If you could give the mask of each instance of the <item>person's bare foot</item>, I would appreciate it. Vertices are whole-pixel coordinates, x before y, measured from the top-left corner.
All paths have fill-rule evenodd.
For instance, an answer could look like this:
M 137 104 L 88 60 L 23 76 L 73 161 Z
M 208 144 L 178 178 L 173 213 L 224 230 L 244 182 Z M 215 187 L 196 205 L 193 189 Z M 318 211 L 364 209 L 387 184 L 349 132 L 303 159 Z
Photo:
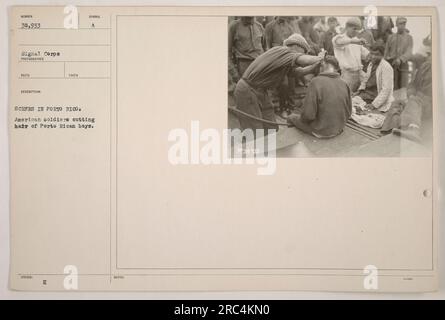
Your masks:
M 292 126 L 295 126 L 295 123 L 298 122 L 301 117 L 301 115 L 299 114 L 291 113 L 287 118 L 287 123 Z
M 392 133 L 398 136 L 400 136 L 412 141 L 416 142 L 421 143 L 422 141 L 420 134 L 420 130 L 417 128 L 413 127 L 409 127 L 405 129 L 401 129 L 395 128 L 392 130 Z

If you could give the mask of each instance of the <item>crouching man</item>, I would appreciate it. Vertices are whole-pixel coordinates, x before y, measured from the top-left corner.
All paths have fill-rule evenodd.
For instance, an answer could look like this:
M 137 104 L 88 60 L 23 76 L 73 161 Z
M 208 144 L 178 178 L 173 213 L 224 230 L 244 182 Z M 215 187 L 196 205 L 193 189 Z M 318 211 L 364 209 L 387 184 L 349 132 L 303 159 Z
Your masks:
M 308 87 L 306 96 L 303 102 L 302 114 L 292 115 L 288 118 L 288 123 L 293 125 L 304 132 L 312 135 L 318 138 L 331 138 L 337 136 L 343 131 L 347 121 L 351 115 L 352 109 L 351 94 L 349 86 L 340 77 L 338 72 L 339 66 L 337 59 L 332 56 L 327 56 L 321 64 L 320 74 L 312 80 Z

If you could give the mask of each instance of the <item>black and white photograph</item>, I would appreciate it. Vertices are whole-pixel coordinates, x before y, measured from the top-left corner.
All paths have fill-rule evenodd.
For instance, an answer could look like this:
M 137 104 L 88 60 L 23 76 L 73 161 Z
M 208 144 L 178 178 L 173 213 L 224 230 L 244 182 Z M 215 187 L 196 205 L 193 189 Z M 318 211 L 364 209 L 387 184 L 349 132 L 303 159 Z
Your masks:
M 260 131 L 267 135 L 270 131 L 276 132 L 276 157 L 402 157 L 431 156 L 433 124 L 432 54 L 431 17 L 424 16 L 241 16 L 228 18 L 228 129 L 234 129 Z

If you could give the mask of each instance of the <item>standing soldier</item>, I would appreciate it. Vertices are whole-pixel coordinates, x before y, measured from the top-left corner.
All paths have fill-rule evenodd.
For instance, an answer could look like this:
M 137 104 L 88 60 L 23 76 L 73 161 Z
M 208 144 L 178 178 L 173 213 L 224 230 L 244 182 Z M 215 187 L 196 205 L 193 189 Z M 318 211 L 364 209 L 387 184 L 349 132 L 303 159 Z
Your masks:
M 337 18 L 335 17 L 329 17 L 327 21 L 327 22 L 329 29 L 325 32 L 321 33 L 320 40 L 320 44 L 322 48 L 326 50 L 327 54 L 327 55 L 334 56 L 334 50 L 332 40 L 337 34 L 336 29 L 339 24 Z
M 295 21 L 295 17 L 287 16 L 278 16 L 272 21 L 268 23 L 265 29 L 266 39 L 266 45 L 267 49 L 283 45 L 284 40 L 288 38 L 292 35 L 299 32 L 298 24 Z M 295 93 L 295 79 L 291 76 L 284 77 L 283 82 L 277 89 L 278 90 L 279 106 L 277 111 L 281 113 L 284 118 L 294 106 L 292 99 Z
M 403 17 L 398 17 L 396 21 L 397 33 L 389 35 L 386 45 L 385 58 L 393 67 L 394 71 L 394 89 L 396 90 L 407 86 L 409 79 L 409 68 L 408 61 L 412 54 L 413 46 L 413 40 L 406 27 L 407 18 Z
M 237 20 L 231 22 L 229 26 L 228 46 L 229 56 L 229 63 L 236 67 L 239 77 L 241 77 L 250 64 L 260 55 L 264 52 L 263 48 L 264 34 L 264 30 L 261 24 L 255 21 L 254 16 L 244 16 Z
M 267 49 L 277 46 L 283 45 L 283 41 L 295 33 L 298 33 L 296 29 L 292 20 L 295 17 L 279 16 L 267 24 L 265 29 L 266 41 L 266 45 Z
M 308 43 L 311 49 L 311 53 L 314 54 L 318 54 L 320 51 L 319 42 L 320 44 L 320 36 L 318 32 L 314 29 L 314 26 L 317 22 L 318 17 L 308 16 L 304 16 L 306 17 L 302 17 L 299 21 L 299 28 L 300 26 L 301 33 Z

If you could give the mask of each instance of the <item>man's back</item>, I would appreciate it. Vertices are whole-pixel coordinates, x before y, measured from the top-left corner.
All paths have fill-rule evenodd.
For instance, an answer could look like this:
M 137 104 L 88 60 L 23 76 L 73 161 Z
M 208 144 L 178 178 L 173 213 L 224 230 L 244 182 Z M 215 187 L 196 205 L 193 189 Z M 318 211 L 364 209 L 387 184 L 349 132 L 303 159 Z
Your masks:
M 319 75 L 312 80 L 308 88 L 306 97 L 303 106 L 302 120 L 310 125 L 316 134 L 327 137 L 336 135 L 342 132 L 346 123 L 350 116 L 352 111 L 351 95 L 350 90 L 346 83 L 340 78 L 338 73 L 330 72 L 326 72 Z

